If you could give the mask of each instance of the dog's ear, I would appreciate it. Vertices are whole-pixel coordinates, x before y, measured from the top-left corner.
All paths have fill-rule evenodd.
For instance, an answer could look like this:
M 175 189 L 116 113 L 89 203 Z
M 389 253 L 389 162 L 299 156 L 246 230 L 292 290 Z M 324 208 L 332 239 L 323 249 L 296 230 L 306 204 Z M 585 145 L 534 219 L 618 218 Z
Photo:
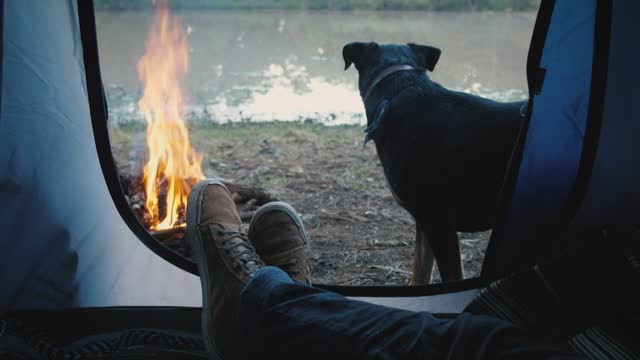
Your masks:
M 343 57 L 345 64 L 345 71 L 355 62 L 357 68 L 363 57 L 364 52 L 368 49 L 377 48 L 378 44 L 374 42 L 365 43 L 367 42 L 353 42 L 344 46 L 342 51 Z
M 429 70 L 430 71 L 434 71 L 435 66 L 438 61 L 441 54 L 441 50 L 437 48 L 429 46 L 413 44 L 413 43 L 407 44 L 412 51 L 416 56 L 419 65 Z

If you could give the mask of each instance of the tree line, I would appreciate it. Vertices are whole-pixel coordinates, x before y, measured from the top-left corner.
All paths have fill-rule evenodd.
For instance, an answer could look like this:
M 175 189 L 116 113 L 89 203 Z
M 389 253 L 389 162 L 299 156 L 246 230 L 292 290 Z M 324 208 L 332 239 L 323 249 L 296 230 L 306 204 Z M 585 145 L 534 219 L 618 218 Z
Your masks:
M 169 0 L 169 7 L 176 9 L 281 9 L 304 10 L 414 10 L 437 11 L 532 11 L 538 8 L 540 0 Z M 94 0 L 96 8 L 113 10 L 126 9 L 142 9 L 151 7 L 151 0 Z

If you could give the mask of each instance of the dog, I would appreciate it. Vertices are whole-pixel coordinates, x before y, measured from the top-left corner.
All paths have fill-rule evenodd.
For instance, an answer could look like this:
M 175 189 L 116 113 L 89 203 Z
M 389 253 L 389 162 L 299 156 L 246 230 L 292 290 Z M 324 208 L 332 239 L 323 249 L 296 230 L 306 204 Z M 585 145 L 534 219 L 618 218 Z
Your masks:
M 473 232 L 491 229 L 495 220 L 499 194 L 524 116 L 527 101 L 502 103 L 462 92 L 450 90 L 431 80 L 426 71 L 433 71 L 442 51 L 434 47 L 410 43 L 405 45 L 380 45 L 374 42 L 353 42 L 342 47 L 346 71 L 353 63 L 358 71 L 359 90 L 365 106 L 367 121 L 365 144 L 373 139 L 386 179 L 394 197 L 416 220 L 416 236 L 411 285 L 429 284 L 435 259 L 443 281 L 456 281 L 464 278 L 457 232 Z

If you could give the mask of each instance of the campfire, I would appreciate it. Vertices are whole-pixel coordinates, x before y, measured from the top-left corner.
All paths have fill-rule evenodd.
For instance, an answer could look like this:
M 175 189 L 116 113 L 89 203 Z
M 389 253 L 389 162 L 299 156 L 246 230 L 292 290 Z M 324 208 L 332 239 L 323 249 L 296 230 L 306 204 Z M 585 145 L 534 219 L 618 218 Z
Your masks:
M 192 186 L 204 177 L 201 167 L 202 155 L 197 153 L 190 144 L 188 131 L 184 118 L 184 98 L 181 84 L 183 76 L 188 72 L 189 54 L 187 36 L 180 23 L 169 16 L 167 0 L 156 2 L 156 16 L 145 45 L 145 52 L 138 62 L 137 66 L 139 77 L 144 86 L 143 95 L 138 104 L 147 124 L 146 137 L 148 152 L 148 159 L 144 167 L 145 220 L 147 220 L 151 230 L 168 230 L 185 225 L 185 212 L 188 195 Z M 166 189 L 163 198 L 160 198 L 161 189 Z
M 146 123 L 146 139 L 145 160 L 143 164 L 133 164 L 127 169 L 120 169 L 120 179 L 129 203 L 141 223 L 159 240 L 171 248 L 187 256 L 190 252 L 184 238 L 186 222 L 186 209 L 189 192 L 194 185 L 205 177 L 201 166 L 203 155 L 194 150 L 190 142 L 184 111 L 185 99 L 182 83 L 183 77 L 187 74 L 189 66 L 189 48 L 187 34 L 178 20 L 170 17 L 167 0 L 154 1 L 155 17 L 145 44 L 145 52 L 137 63 L 138 75 L 144 89 L 138 107 Z M 232 194 L 244 221 L 248 221 L 256 207 L 270 201 L 276 200 L 260 189 L 226 182 L 225 184 Z M 137 172 L 131 169 L 143 169 Z

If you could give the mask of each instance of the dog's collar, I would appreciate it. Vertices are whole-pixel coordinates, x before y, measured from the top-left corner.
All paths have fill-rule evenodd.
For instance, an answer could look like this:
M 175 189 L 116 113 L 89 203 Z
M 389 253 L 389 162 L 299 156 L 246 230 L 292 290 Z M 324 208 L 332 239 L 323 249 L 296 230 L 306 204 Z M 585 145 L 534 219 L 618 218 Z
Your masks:
M 395 72 L 401 71 L 412 70 L 417 69 L 412 66 L 404 64 L 402 65 L 395 65 L 387 68 L 380 73 L 369 86 L 365 92 L 363 96 L 363 101 L 366 102 L 366 100 L 377 84 L 389 75 Z

